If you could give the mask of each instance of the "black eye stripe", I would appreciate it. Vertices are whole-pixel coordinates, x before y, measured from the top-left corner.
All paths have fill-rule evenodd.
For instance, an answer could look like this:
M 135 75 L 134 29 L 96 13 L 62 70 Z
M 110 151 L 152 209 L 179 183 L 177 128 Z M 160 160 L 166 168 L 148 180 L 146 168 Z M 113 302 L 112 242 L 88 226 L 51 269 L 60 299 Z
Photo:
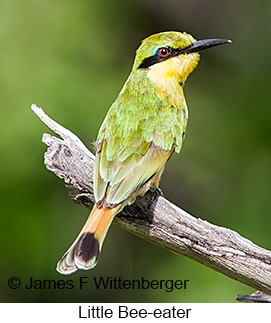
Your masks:
M 182 52 L 178 49 L 171 48 L 169 47 L 164 49 L 168 49 L 169 50 L 169 54 L 164 57 L 159 55 L 159 51 L 164 47 L 160 48 L 156 51 L 155 55 L 145 58 L 140 65 L 139 68 L 147 68 L 155 64 L 166 60 L 172 57 L 179 55 Z

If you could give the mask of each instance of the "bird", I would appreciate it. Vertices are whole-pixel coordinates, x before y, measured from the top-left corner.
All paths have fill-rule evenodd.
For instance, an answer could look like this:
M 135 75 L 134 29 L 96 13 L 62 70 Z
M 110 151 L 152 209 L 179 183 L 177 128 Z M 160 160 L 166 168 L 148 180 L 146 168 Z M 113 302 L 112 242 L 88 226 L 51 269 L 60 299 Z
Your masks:
M 72 245 L 57 264 L 57 271 L 62 274 L 71 274 L 80 269 L 87 270 L 96 267 L 105 237 L 115 215 L 119 213 L 125 206 L 133 203 L 137 197 L 145 194 L 148 190 L 157 188 L 166 163 L 174 152 L 180 153 L 186 132 L 188 117 L 188 110 L 183 90 L 187 77 L 196 67 L 200 59 L 199 51 L 218 45 L 232 43 L 227 39 L 206 39 L 197 41 L 194 37 L 185 32 L 167 31 L 154 34 L 144 39 L 137 50 L 131 72 L 118 96 L 109 109 L 103 122 L 98 132 L 97 139 L 94 145 L 96 150 L 95 159 L 93 181 L 95 204 L 84 226 Z

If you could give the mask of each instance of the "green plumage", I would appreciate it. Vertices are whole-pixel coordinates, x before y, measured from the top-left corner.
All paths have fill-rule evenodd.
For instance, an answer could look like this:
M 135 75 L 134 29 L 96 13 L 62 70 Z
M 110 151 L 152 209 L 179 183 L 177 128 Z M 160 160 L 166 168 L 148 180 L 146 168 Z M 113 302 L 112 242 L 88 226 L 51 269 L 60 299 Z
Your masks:
M 152 184 L 140 190 L 156 173 L 160 172 L 158 182 L 164 166 L 166 162 L 174 150 L 180 151 L 184 137 L 188 116 L 187 108 L 183 93 L 183 89 L 176 78 L 170 77 L 165 78 L 161 77 L 162 82 L 158 82 L 149 75 L 147 70 L 138 68 L 135 64 L 133 69 L 117 99 L 112 105 L 99 131 L 97 139 L 97 153 L 95 167 L 94 189 L 96 202 L 110 207 L 121 203 L 126 204 L 133 202 L 135 196 L 144 193 Z M 177 33 L 182 35 L 182 40 L 186 47 L 193 37 Z M 143 43 L 139 49 L 137 55 L 142 56 L 142 47 L 144 44 L 149 52 L 152 48 Z M 170 34 L 163 38 L 168 43 L 170 39 Z M 177 41 L 174 32 L 174 45 Z
M 114 217 L 125 205 L 133 203 L 136 197 L 143 194 L 151 187 L 158 187 L 161 175 L 168 159 L 174 151 L 179 152 L 183 143 L 188 117 L 188 112 L 183 92 L 183 86 L 188 76 L 197 65 L 199 58 L 198 50 L 229 42 L 228 40 L 214 39 L 197 41 L 189 34 L 177 32 L 165 32 L 150 36 L 144 40 L 137 51 L 132 71 L 118 97 L 109 110 L 105 119 L 99 131 L 96 144 L 96 155 L 94 171 L 94 188 L 95 204 L 87 221 L 75 241 L 58 263 L 57 270 L 63 274 L 69 274 L 74 272 L 78 269 L 90 269 L 96 265 L 107 231 Z

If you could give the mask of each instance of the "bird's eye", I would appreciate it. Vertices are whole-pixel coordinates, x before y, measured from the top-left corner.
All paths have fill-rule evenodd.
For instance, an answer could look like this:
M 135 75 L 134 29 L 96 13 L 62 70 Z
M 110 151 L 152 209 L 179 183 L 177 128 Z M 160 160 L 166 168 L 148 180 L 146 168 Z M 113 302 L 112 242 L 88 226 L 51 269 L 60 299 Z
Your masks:
M 170 49 L 168 48 L 160 48 L 158 51 L 158 55 L 163 58 L 168 56 L 170 53 Z

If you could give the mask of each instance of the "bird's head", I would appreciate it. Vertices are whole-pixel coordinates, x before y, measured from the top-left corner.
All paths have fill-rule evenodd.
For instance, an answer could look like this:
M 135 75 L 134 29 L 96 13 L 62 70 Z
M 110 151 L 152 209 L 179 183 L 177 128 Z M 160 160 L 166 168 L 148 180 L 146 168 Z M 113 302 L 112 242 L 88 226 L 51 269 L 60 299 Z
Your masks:
M 180 83 L 183 84 L 188 76 L 194 69 L 197 65 L 199 60 L 199 51 L 210 47 L 231 42 L 230 40 L 220 39 L 208 39 L 197 41 L 190 35 L 184 32 L 165 32 L 154 34 L 143 40 L 140 46 L 137 50 L 133 67 L 133 71 L 140 69 L 146 70 L 151 78 L 168 79 L 166 78 L 174 79 Z

